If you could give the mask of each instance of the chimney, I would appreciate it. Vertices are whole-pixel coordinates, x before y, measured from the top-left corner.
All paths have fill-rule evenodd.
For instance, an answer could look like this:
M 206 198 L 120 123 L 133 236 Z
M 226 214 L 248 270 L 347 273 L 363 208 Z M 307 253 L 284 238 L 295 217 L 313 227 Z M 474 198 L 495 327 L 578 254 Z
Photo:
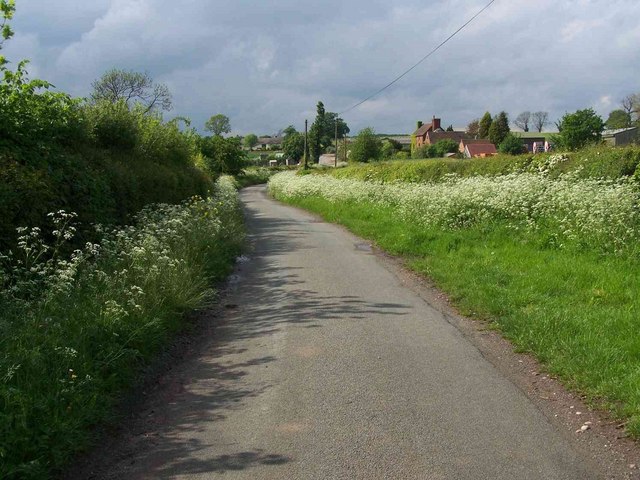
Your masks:
M 432 131 L 434 131 L 441 128 L 441 119 L 434 116 L 433 115 L 432 122 Z

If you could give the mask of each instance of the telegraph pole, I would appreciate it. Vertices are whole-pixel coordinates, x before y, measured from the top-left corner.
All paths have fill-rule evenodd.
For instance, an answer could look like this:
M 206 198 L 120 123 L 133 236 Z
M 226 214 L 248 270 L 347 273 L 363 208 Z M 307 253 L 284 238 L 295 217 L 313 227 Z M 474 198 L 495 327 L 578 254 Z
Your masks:
M 305 119 L 305 126 L 304 147 L 304 165 L 303 167 L 305 170 L 308 169 L 307 157 L 308 145 L 308 120 Z

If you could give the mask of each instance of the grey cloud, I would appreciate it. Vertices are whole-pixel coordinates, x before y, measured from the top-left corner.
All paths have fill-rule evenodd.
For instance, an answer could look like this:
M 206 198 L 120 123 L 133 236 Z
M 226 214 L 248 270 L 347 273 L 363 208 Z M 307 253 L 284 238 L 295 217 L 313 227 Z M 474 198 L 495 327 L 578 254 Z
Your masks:
M 33 0 L 17 7 L 15 45 L 7 44 L 6 55 L 30 56 L 37 74 L 75 95 L 88 95 L 91 81 L 111 66 L 145 70 L 169 85 L 175 95 L 175 114 L 190 116 L 199 127 L 212 113 L 228 113 L 237 132 L 269 133 L 293 122 L 300 129 L 305 117 L 313 118 L 316 101 L 323 100 L 329 110 L 342 110 L 380 88 L 434 47 L 481 7 L 485 0 L 414 1 L 410 0 L 383 1 L 207 0 L 106 0 L 87 2 L 64 0 L 55 9 L 48 0 Z M 487 12 L 430 59 L 375 100 L 346 115 L 354 130 L 372 124 L 378 131 L 409 132 L 417 120 L 440 114 L 446 124 L 462 126 L 488 109 L 494 113 L 503 109 L 514 115 L 523 110 L 547 109 L 555 119 L 566 111 L 592 106 L 607 114 L 624 94 L 637 91 L 636 71 L 640 61 L 640 28 L 637 24 L 640 6 L 635 0 L 538 0 L 497 1 Z

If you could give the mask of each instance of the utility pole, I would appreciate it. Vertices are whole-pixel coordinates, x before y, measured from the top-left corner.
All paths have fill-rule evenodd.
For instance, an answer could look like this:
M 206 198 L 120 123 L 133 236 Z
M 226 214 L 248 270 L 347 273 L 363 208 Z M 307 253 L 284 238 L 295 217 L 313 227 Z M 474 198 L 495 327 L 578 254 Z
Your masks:
M 338 118 L 336 114 L 335 123 L 335 147 L 334 164 L 334 168 L 337 168 L 338 160 Z
M 307 157 L 308 145 L 308 120 L 305 119 L 305 126 L 304 147 L 304 165 L 303 167 L 305 170 L 308 169 Z

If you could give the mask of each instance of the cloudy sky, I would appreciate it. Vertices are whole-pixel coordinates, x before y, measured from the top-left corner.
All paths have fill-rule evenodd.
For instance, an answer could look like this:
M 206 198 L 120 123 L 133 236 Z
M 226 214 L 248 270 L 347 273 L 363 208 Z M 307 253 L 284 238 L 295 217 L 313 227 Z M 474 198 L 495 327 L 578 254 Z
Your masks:
M 21 58 L 31 59 L 30 76 L 42 78 L 75 96 L 88 96 L 92 81 L 110 67 L 147 71 L 158 81 L 168 85 L 174 96 L 174 109 L 165 116 L 189 116 L 198 128 L 215 112 L 229 115 L 234 132 L 268 134 L 293 123 L 300 130 L 305 118 L 314 119 L 316 101 L 322 100 L 329 111 L 342 111 L 383 86 L 431 50 L 486 4 L 487 0 L 23 0 L 18 0 L 14 21 L 15 37 L 5 44 L 3 54 L 16 63 Z M 498 0 L 485 13 L 422 65 L 380 96 L 344 116 L 353 131 L 372 125 L 378 132 L 397 133 L 413 131 L 416 120 L 440 116 L 445 125 L 463 126 L 486 111 L 507 111 L 513 119 L 522 110 L 547 110 L 554 120 L 566 112 L 591 106 L 605 116 L 627 93 L 640 92 L 640 3 L 636 0 Z

